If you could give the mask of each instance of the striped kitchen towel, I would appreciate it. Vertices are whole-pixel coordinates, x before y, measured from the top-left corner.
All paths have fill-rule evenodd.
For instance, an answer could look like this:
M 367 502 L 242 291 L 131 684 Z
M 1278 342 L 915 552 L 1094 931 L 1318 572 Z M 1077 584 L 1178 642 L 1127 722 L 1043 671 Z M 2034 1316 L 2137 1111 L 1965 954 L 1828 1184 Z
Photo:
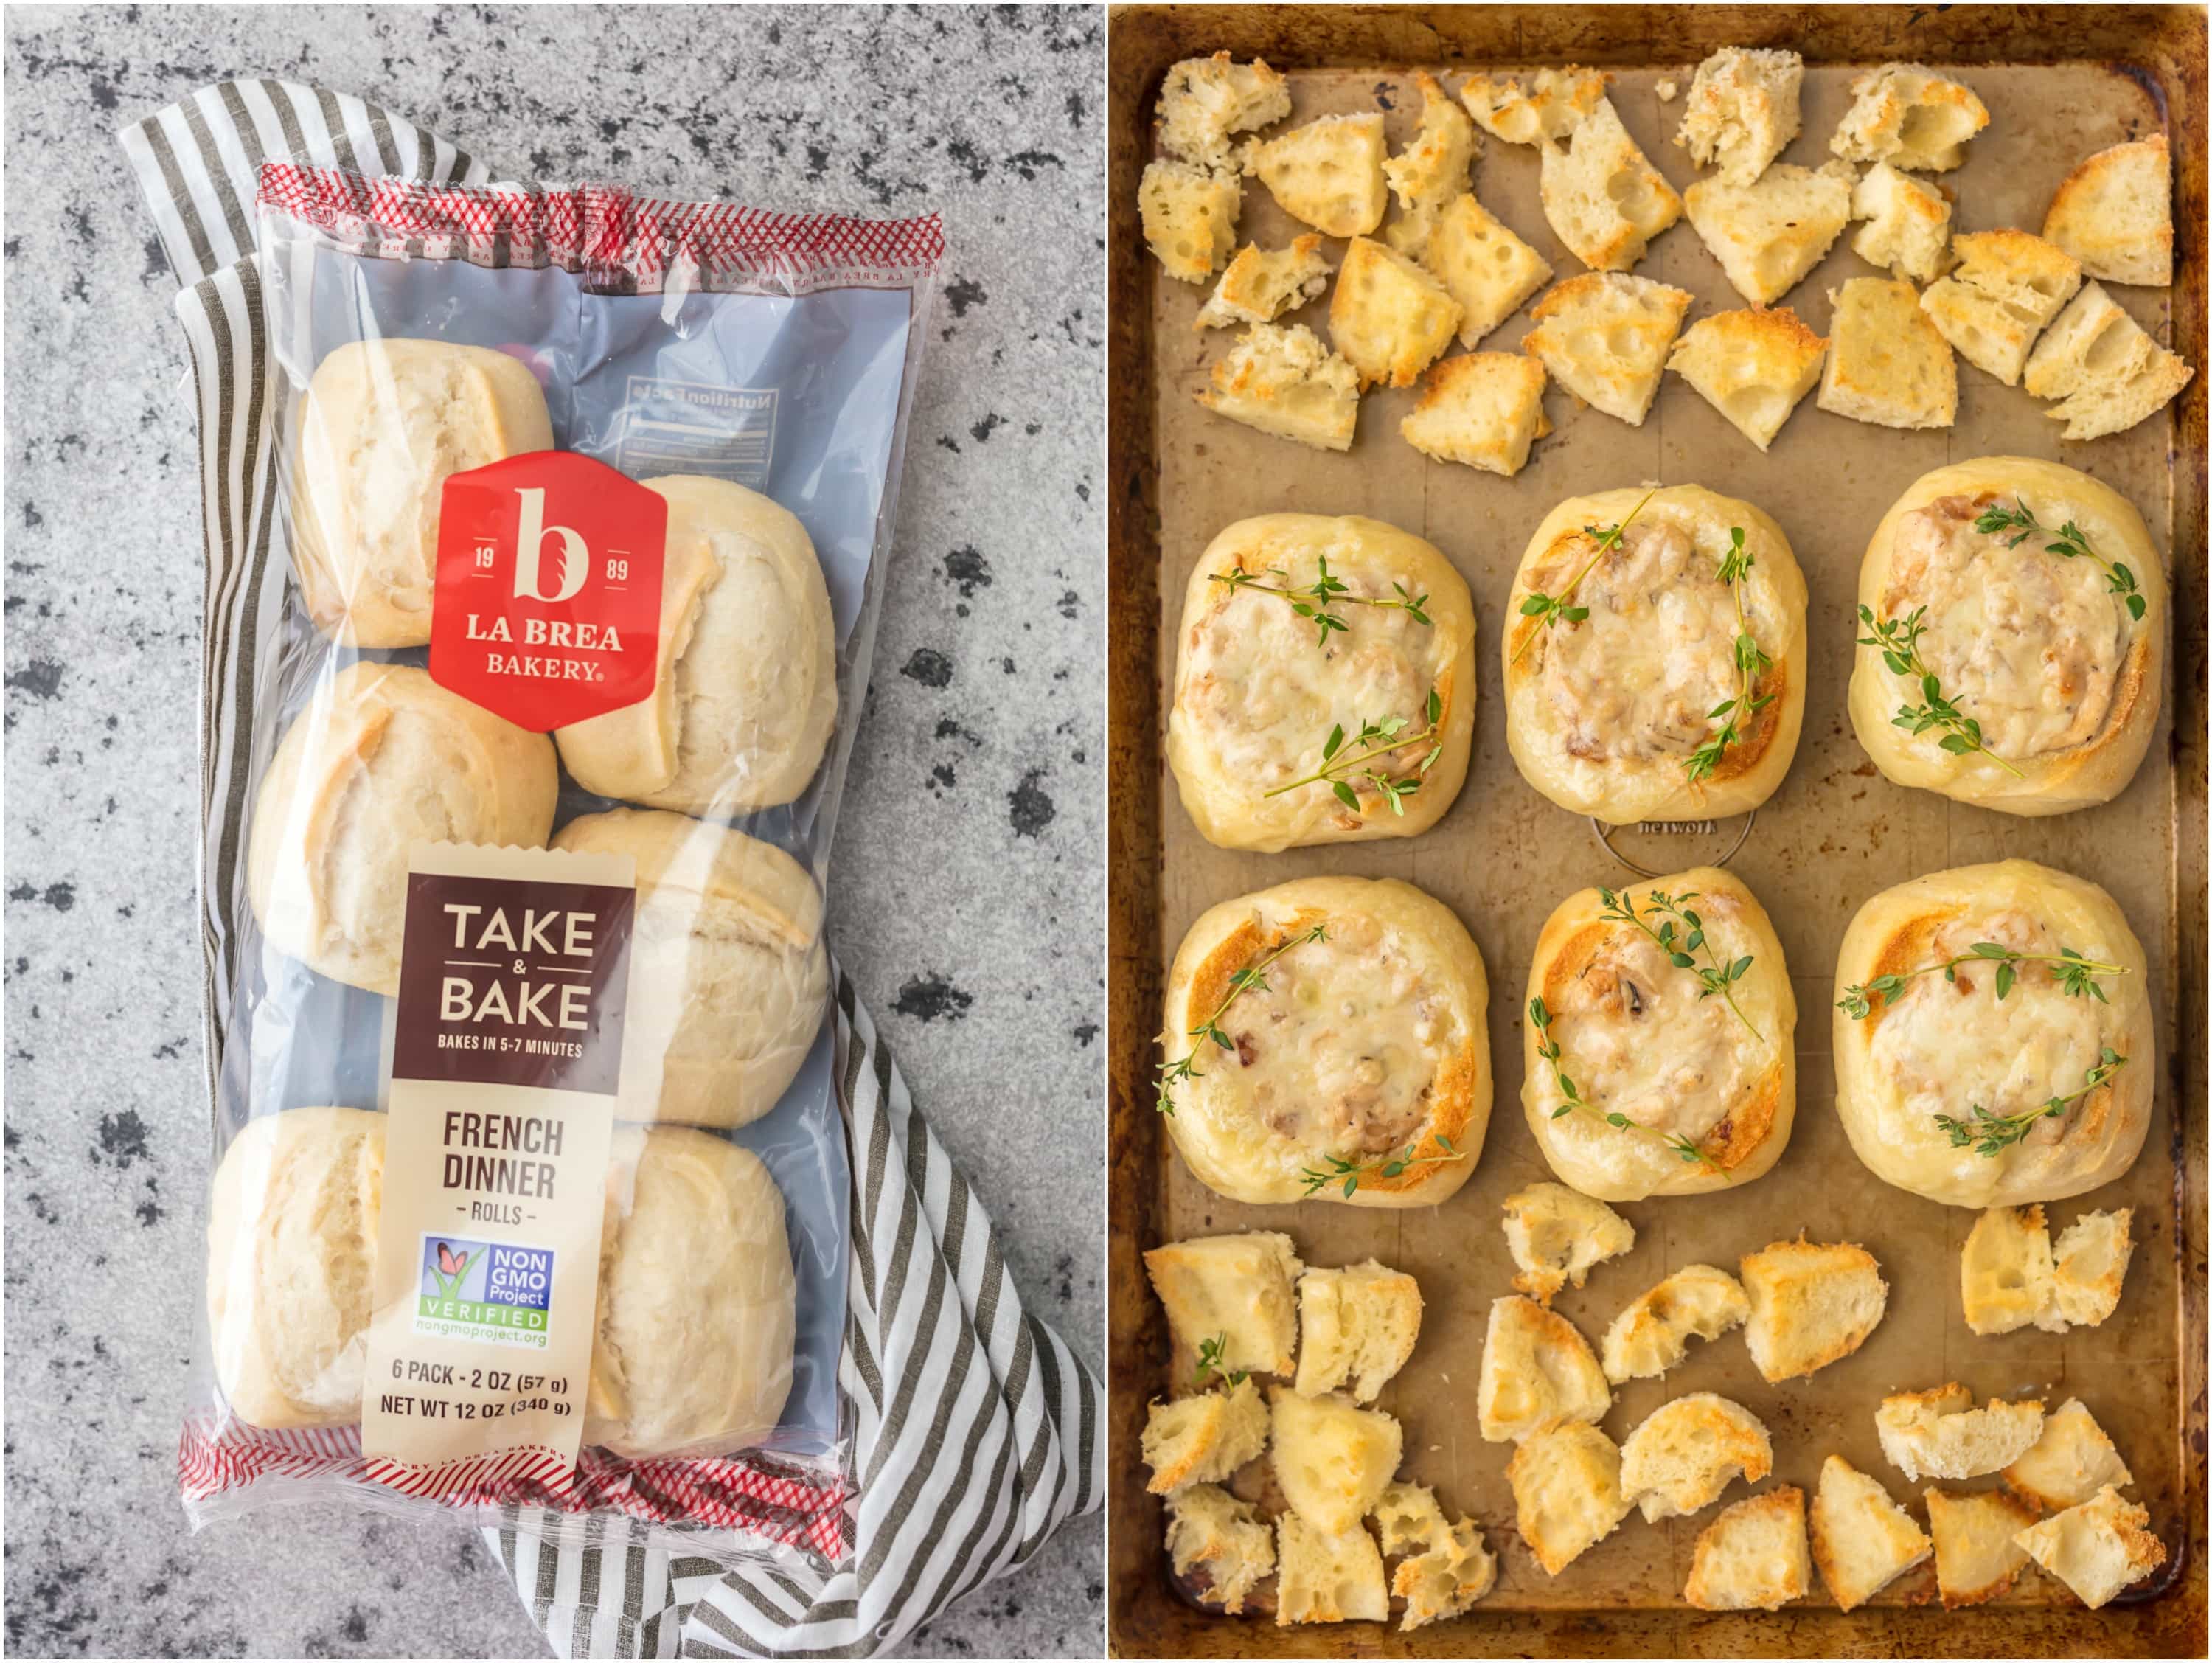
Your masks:
M 1054 1331 L 1023 1309 L 988 1217 L 921 1116 L 848 979 L 836 976 L 836 1077 L 854 1180 L 848 1320 L 838 1377 L 854 1437 L 842 1558 L 768 1541 L 738 1569 L 668 1549 L 639 1521 L 617 1514 L 510 1514 L 486 1533 L 556 1654 L 564 1656 L 869 1655 L 896 1643 L 954 1600 L 1026 1562 L 1060 1521 L 1102 1504 L 1103 1455 L 1097 1382 Z M 488 183 L 491 170 L 444 139 L 356 99 L 290 82 L 226 82 L 129 125 L 119 135 L 181 289 L 175 304 L 191 357 L 198 422 L 204 562 L 200 768 L 204 834 L 199 855 L 207 1081 L 211 1113 L 237 966 L 240 885 L 256 690 L 280 653 L 287 563 L 277 510 L 266 398 L 268 354 L 252 232 L 258 168 L 271 160 L 447 182 Z

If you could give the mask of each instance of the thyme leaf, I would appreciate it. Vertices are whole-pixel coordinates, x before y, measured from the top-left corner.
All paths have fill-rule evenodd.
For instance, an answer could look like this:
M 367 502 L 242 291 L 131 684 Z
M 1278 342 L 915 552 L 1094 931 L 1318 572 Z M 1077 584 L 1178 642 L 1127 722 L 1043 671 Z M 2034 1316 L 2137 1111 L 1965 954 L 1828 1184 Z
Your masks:
M 2063 947 L 2057 954 L 2019 952 L 1993 941 L 1973 943 L 1966 953 L 1907 971 L 1879 976 L 1868 984 L 1850 985 L 1836 1006 L 1854 1020 L 1863 1020 L 1872 1013 L 1875 1001 L 1893 998 L 1915 978 L 1940 972 L 1947 981 L 1955 983 L 1957 967 L 1967 964 L 1996 964 L 1996 996 L 2002 1002 L 2014 987 L 2021 966 L 2039 962 L 2051 966 L 2051 974 L 2069 997 L 2091 997 L 2106 1003 L 2106 995 L 2097 981 L 2098 977 L 2126 975 L 2127 966 L 2088 959 L 2076 949 Z
M 1657 890 L 1648 891 L 1646 911 L 1638 913 L 1632 893 L 1599 888 L 1603 919 L 1629 924 L 1641 931 L 1666 953 L 1674 966 L 1692 972 L 1700 984 L 1699 1001 L 1719 994 L 1744 1026 L 1763 1043 L 1763 1036 L 1737 1005 L 1732 990 L 1753 964 L 1753 956 L 1746 954 L 1728 961 L 1718 957 L 1705 935 L 1701 917 L 1688 904 L 1700 898 L 1693 890 L 1674 897 Z M 1698 965 L 1696 955 L 1702 950 L 1707 963 Z M 1655 927 L 1650 921 L 1654 916 L 1662 921 Z
M 1405 798 L 1412 796 L 1442 753 L 1441 720 L 1443 709 L 1439 691 L 1432 687 L 1423 707 L 1427 726 L 1409 734 L 1410 721 L 1399 716 L 1365 722 L 1348 740 L 1343 724 L 1334 724 L 1322 747 L 1322 768 L 1262 794 L 1264 801 L 1312 784 L 1328 783 L 1336 798 L 1355 813 L 1366 813 L 1359 794 L 1362 784 L 1388 803 L 1394 813 L 1403 815 Z M 1384 767 L 1370 765 L 1383 757 L 1423 745 L 1430 747 L 1408 776 L 1395 775 Z
M 1925 631 L 1923 606 L 1901 619 L 1877 620 L 1870 607 L 1862 603 L 1857 611 L 1861 619 L 1874 633 L 1858 637 L 1858 644 L 1876 649 L 1893 673 L 1917 679 L 1924 703 L 1919 705 L 1901 705 L 1892 723 L 1917 735 L 1934 728 L 1942 729 L 1941 749 L 1961 757 L 1978 752 L 2017 777 L 2025 777 L 2020 768 L 1989 750 L 1983 741 L 1978 721 L 1966 716 L 1942 692 L 1940 681 L 1919 653 L 1918 642 Z
M 1347 1199 L 1356 1193 L 1364 1178 L 1372 1173 L 1384 1179 L 1395 1179 L 1411 1168 L 1419 1165 L 1447 1163 L 1465 1158 L 1443 1134 L 1431 1134 L 1442 1154 L 1419 1154 L 1419 1140 L 1409 1144 L 1402 1154 L 1364 1164 L 1347 1160 L 1334 1155 L 1322 1156 L 1322 1167 L 1302 1167 L 1300 1176 L 1304 1185 L 1304 1194 L 1310 1197 L 1326 1186 L 1340 1185 L 1341 1195 Z
M 1248 1370 L 1226 1371 L 1222 1366 L 1228 1335 L 1224 1331 L 1203 1341 L 1200 1344 L 1194 1380 L 1196 1386 L 1204 1386 L 1209 1374 L 1218 1374 L 1231 1390 L 1245 1382 L 1248 1377 Z
M 1240 969 L 1230 977 L 1227 994 L 1214 1011 L 1200 1024 L 1187 1032 L 1196 1042 L 1182 1057 L 1162 1063 L 1158 1070 L 1156 1112 L 1172 1117 L 1176 1112 L 1173 1093 L 1174 1087 L 1204 1075 L 1194 1065 L 1209 1042 L 1224 1051 L 1235 1051 L 1235 1043 L 1220 1024 L 1222 1019 L 1243 992 L 1268 989 L 1265 971 L 1278 959 L 1299 944 L 1326 940 L 1326 924 L 1316 924 L 1287 938 L 1253 964 Z
M 1995 503 L 1984 509 L 1975 522 L 1976 530 L 1988 536 L 2006 537 L 2006 547 L 2014 549 L 2033 534 L 2052 538 L 2045 546 L 2045 551 L 2067 558 L 2086 557 L 2100 567 L 2106 576 L 2108 592 L 2121 597 L 2132 619 L 2140 620 L 2145 616 L 2147 604 L 2132 571 L 2124 564 L 2106 561 L 2096 553 L 2074 521 L 2069 520 L 2055 532 L 2041 525 L 2018 494 L 2012 509 Z
M 1745 534 L 1741 527 L 1730 527 L 1731 547 L 1720 563 L 1719 580 L 1731 590 L 1737 625 L 1733 650 L 1737 684 L 1734 695 L 1709 712 L 1708 720 L 1723 723 L 1684 762 L 1687 780 L 1697 783 L 1709 778 L 1717 769 L 1729 746 L 1740 742 L 1744 730 L 1760 711 L 1773 703 L 1774 696 L 1753 697 L 1758 676 L 1772 667 L 1770 656 L 1760 649 L 1748 625 L 1742 604 L 1742 584 L 1756 559 L 1745 547 Z
M 1553 1018 L 1540 996 L 1531 998 L 1528 1013 L 1539 1035 L 1538 1055 L 1548 1063 L 1562 1102 L 1551 1111 L 1550 1118 L 1556 1120 L 1576 1112 L 1600 1120 L 1618 1130 L 1628 1130 L 1658 1142 L 1683 1161 L 1699 1164 L 1731 1183 L 1731 1174 L 1695 1143 L 1680 1134 L 1662 1133 L 1642 1124 L 1617 1112 L 1604 1111 L 1583 1098 L 1575 1081 L 1562 1069 L 1562 1049 L 1550 1032 Z
M 1555 628 L 1560 623 L 1577 624 L 1588 618 L 1589 608 L 1571 604 L 1580 582 L 1620 539 L 1626 530 L 1660 488 L 1655 486 L 1644 496 L 1623 520 L 1603 530 L 1595 526 L 1584 526 L 1583 533 L 1596 541 L 1589 558 L 1576 571 L 1558 595 L 1536 591 L 1523 598 L 1519 609 L 1522 615 L 1536 620 L 1515 650 L 1511 661 L 1516 663 L 1542 631 Z
M 1299 587 L 1281 568 L 1268 568 L 1255 574 L 1238 567 L 1211 577 L 1231 591 L 1248 589 L 1283 598 L 1297 615 L 1313 623 L 1317 630 L 1316 646 L 1326 649 L 1331 634 L 1350 630 L 1345 618 L 1331 608 L 1351 604 L 1403 612 L 1425 626 L 1432 623 L 1425 609 L 1428 594 L 1413 595 L 1400 582 L 1391 584 L 1395 598 L 1360 596 L 1351 594 L 1346 585 L 1329 571 L 1325 556 L 1316 557 L 1317 576 L 1311 582 Z M 1279 580 L 1273 584 L 1260 581 L 1267 576 Z
M 1939 1114 L 1934 1117 L 1939 1128 L 1948 1136 L 1952 1148 L 1974 1147 L 1977 1154 L 1989 1159 L 2024 1138 L 2039 1119 L 2063 1116 L 2070 1104 L 2095 1092 L 2126 1065 L 2128 1059 L 2109 1047 L 2103 1047 L 2099 1063 L 2086 1072 L 2084 1086 L 2069 1093 L 2053 1096 L 2039 1106 L 2007 1116 L 1995 1116 L 1979 1104 L 1972 1105 L 1969 1119 Z

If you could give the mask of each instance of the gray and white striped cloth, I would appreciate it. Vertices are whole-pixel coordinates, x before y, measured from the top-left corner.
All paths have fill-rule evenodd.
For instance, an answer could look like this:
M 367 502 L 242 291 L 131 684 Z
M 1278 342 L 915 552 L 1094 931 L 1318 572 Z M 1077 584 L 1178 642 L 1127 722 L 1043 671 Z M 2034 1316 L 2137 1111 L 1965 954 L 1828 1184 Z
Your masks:
M 559 1656 L 868 1655 L 888 1648 L 956 1599 L 1027 1561 L 1060 1522 L 1101 1505 L 1103 1462 L 1098 1383 L 1052 1330 L 1024 1310 L 982 1207 L 915 1108 L 895 1064 L 841 972 L 836 1025 L 838 1097 L 854 1166 L 849 1313 L 839 1378 L 854 1426 L 850 1553 L 839 1566 L 781 1547 L 738 1569 L 652 1546 L 621 1520 L 511 1519 L 485 1534 Z M 252 235 L 257 168 L 270 159 L 448 182 L 489 183 L 490 170 L 444 139 L 350 96 L 287 82 L 257 79 L 218 84 L 124 128 L 119 136 L 181 286 L 175 307 L 187 335 L 198 406 L 205 557 L 200 751 L 204 836 L 200 855 L 206 1064 L 211 1111 L 235 973 L 236 920 L 256 684 L 274 667 L 288 563 L 277 515 L 266 394 L 268 357 Z

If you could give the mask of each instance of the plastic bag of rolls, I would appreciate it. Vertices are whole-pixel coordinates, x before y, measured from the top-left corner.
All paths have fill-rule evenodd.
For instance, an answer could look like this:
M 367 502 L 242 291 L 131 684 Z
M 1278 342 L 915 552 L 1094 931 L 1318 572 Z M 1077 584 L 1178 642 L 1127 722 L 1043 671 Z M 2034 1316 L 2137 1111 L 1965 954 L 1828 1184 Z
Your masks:
M 851 1184 L 835 1091 L 823 887 L 841 781 L 863 696 L 909 410 L 942 244 L 936 219 L 876 223 L 641 198 L 622 189 L 437 186 L 272 162 L 261 170 L 255 261 L 272 374 L 257 420 L 275 483 L 256 600 L 283 621 L 242 681 L 234 743 L 252 749 L 239 826 L 240 892 L 207 900 L 228 921 L 212 978 L 217 1102 L 205 1289 L 179 1467 L 194 1522 L 319 1495 L 482 1522 L 519 1516 L 574 1541 L 617 1514 L 675 1550 L 730 1562 L 778 1545 L 837 1558 L 851 1475 L 840 1390 Z

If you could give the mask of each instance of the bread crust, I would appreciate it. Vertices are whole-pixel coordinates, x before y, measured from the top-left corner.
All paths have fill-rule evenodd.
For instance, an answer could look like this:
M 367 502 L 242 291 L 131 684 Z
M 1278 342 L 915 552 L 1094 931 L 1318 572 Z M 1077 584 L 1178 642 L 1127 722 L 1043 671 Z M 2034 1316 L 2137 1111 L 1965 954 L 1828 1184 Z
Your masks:
M 2141 140 L 2113 146 L 2083 159 L 2058 186 L 2047 211 L 2041 235 L 2080 260 L 2087 275 L 2109 283 L 2163 287 L 2172 280 L 2172 174 L 2167 140 L 2161 131 Z M 2128 206 L 2127 197 L 2147 191 L 2155 176 L 2158 212 L 2148 229 L 2133 232 L 2112 216 Z

